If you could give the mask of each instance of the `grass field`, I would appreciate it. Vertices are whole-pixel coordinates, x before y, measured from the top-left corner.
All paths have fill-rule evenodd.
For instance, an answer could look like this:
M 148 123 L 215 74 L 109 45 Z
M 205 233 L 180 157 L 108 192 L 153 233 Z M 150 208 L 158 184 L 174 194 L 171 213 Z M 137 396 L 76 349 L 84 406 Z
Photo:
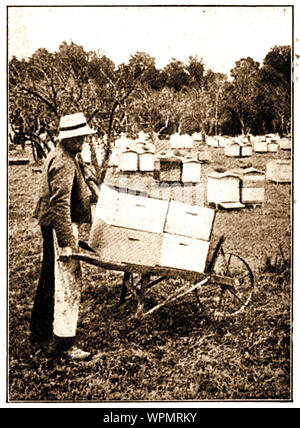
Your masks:
M 217 211 L 214 233 L 226 235 L 225 249 L 241 255 L 250 265 L 255 275 L 255 289 L 252 302 L 246 312 L 228 320 L 216 320 L 202 315 L 196 300 L 192 294 L 167 305 L 140 323 L 129 316 L 136 310 L 132 299 L 122 306 L 118 306 L 122 275 L 116 272 L 104 271 L 83 263 L 84 283 L 78 333 L 78 345 L 92 352 L 92 360 L 84 362 L 53 360 L 35 354 L 29 344 L 29 323 L 41 262 L 41 237 L 38 225 L 31 216 L 37 195 L 40 174 L 32 171 L 32 165 L 18 166 L 8 166 L 9 181 L 8 210 L 8 265 L 9 319 L 8 400 L 13 401 L 166 401 L 239 400 L 291 400 L 291 277 L 290 272 L 291 250 L 291 185 L 266 182 L 264 207 L 248 208 L 238 211 Z M 236 167 L 239 161 L 225 158 L 222 149 L 209 149 L 213 163 L 206 167 L 208 172 L 213 165 Z M 176 286 L 176 281 L 168 280 L 150 290 L 148 300 L 154 303 Z M 254 167 L 265 169 L 266 161 L 278 155 L 254 155 L 250 160 Z M 152 182 L 152 174 L 129 176 L 128 184 L 133 186 L 138 181 Z M 118 176 L 109 171 L 107 182 L 118 182 Z M 83 238 L 88 236 L 88 227 L 82 229 Z

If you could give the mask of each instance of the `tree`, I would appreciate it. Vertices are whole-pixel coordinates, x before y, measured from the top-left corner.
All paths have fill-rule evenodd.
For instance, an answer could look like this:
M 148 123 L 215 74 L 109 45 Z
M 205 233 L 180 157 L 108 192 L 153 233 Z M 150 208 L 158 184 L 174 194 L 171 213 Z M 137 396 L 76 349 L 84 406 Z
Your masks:
M 261 88 L 260 96 L 262 108 L 262 112 L 267 128 L 271 129 L 274 133 L 278 131 L 282 134 L 289 131 L 289 129 L 291 118 L 291 50 L 290 46 L 275 46 L 265 57 L 259 76 L 260 90 Z
M 230 72 L 233 79 L 232 84 L 227 86 L 226 93 L 226 108 L 229 115 L 238 119 L 241 133 L 246 134 L 250 132 L 257 116 L 258 79 L 259 63 L 254 61 L 251 57 L 243 58 L 236 62 L 234 67 Z
M 163 70 L 163 72 L 165 75 L 166 82 L 166 86 L 178 92 L 189 85 L 189 74 L 186 69 L 186 67 L 184 63 L 173 58 L 170 61 Z

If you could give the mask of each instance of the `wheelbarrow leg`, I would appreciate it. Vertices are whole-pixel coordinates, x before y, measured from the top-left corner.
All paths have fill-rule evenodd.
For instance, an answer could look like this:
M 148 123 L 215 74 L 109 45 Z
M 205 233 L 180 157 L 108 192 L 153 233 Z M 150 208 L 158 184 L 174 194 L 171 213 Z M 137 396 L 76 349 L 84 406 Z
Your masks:
M 122 290 L 121 288 L 120 300 L 119 304 L 121 305 L 125 302 L 125 298 L 127 293 L 128 288 L 128 282 L 132 279 L 130 278 L 132 274 L 129 272 L 125 272 L 123 277 Z
M 143 299 L 144 291 L 149 283 L 150 279 L 150 274 L 142 274 L 140 280 L 135 286 L 133 282 L 133 277 L 129 278 L 129 279 L 126 283 L 127 287 L 135 298 L 137 302 L 137 307 L 135 317 L 138 318 L 143 314 L 144 310 L 144 303 Z

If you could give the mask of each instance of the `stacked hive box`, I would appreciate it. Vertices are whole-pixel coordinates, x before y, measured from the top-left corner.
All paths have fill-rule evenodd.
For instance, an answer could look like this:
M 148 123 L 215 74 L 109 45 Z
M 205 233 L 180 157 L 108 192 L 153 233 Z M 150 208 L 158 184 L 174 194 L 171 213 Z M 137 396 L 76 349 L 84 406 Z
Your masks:
M 250 205 L 263 204 L 264 202 L 265 176 L 264 172 L 251 167 L 252 168 L 248 168 L 240 170 L 234 172 L 239 175 L 241 179 L 241 202 L 244 204 L 252 204 Z
M 134 150 L 129 149 L 120 153 L 119 158 L 119 169 L 122 171 L 134 172 L 138 170 L 138 153 Z
M 291 161 L 287 159 L 288 160 L 282 159 L 284 160 L 273 160 L 268 162 L 266 166 L 266 176 L 268 180 L 278 183 L 290 183 L 292 178 L 292 166 Z
M 159 181 L 162 182 L 181 182 L 182 174 L 182 160 L 179 158 L 171 156 L 172 157 L 164 156 L 160 156 L 159 161 Z
M 239 142 L 235 141 L 229 143 L 225 146 L 225 150 L 224 151 L 226 156 L 231 157 L 240 157 L 240 153 L 241 147 Z
M 215 204 L 217 206 L 219 205 L 225 208 L 241 208 L 245 206 L 240 202 L 240 192 L 241 182 L 240 177 L 236 174 L 229 172 L 219 173 L 221 172 L 214 171 L 208 175 L 207 180 L 207 202 Z
M 198 272 L 203 272 L 205 268 L 215 211 L 204 207 L 197 207 L 174 201 L 166 201 L 120 193 L 107 186 L 102 185 L 88 244 L 95 249 L 103 261 L 118 264 L 125 263 L 152 267 L 157 266 L 180 269 Z
M 268 151 L 268 145 L 266 140 L 255 140 L 253 144 L 253 148 L 254 152 L 261 153 L 267 153 Z
M 192 159 L 186 159 L 182 164 L 182 182 L 185 183 L 199 183 L 201 180 L 201 164 L 198 160 Z
M 154 153 L 151 149 L 147 150 L 146 148 L 138 155 L 139 157 L 139 171 L 144 172 L 150 172 L 154 170 Z

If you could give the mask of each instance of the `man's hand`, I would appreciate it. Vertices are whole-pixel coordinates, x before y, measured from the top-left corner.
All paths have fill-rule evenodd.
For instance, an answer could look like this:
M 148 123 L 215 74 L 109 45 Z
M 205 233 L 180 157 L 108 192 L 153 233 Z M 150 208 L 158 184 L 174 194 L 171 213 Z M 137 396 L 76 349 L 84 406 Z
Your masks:
M 65 246 L 67 247 L 59 247 L 59 258 L 61 261 L 68 262 L 71 260 L 71 257 L 73 253 L 73 251 L 71 247 Z

